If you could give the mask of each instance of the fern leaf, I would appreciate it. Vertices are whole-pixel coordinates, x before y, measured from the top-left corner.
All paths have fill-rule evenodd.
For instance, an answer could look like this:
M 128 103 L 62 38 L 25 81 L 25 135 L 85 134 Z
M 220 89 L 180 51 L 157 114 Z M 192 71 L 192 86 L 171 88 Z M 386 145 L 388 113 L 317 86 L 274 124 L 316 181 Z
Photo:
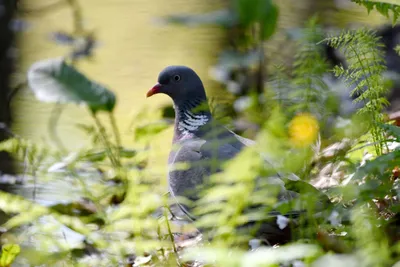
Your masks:
M 377 11 L 381 14 L 389 19 L 390 19 L 390 11 L 392 14 L 392 23 L 395 24 L 400 16 L 400 7 L 398 4 L 398 0 L 397 2 L 393 1 L 384 1 L 363 0 L 351 0 L 351 1 L 367 8 L 368 14 L 371 10 L 375 10 Z
M 319 116 L 326 110 L 324 103 L 327 95 L 328 88 L 322 79 L 323 74 L 327 72 L 328 66 L 323 56 L 322 46 L 318 46 L 317 43 L 323 38 L 323 34 L 321 30 L 317 25 L 317 21 L 314 16 L 308 23 L 303 36 L 299 41 L 299 50 L 295 56 L 293 76 L 294 76 L 293 85 L 296 88 L 290 96 L 292 98 L 298 99 L 298 103 L 293 107 L 298 111 L 310 112 Z
M 375 150 L 379 156 L 382 152 L 382 143 L 378 141 L 384 140 L 383 130 L 378 125 L 383 122 L 382 110 L 388 103 L 385 97 L 388 89 L 383 80 L 383 73 L 386 69 L 384 58 L 383 45 L 373 31 L 361 29 L 353 32 L 343 31 L 339 36 L 331 37 L 326 39 L 329 45 L 336 49 L 340 49 L 343 51 L 348 67 L 336 66 L 333 71 L 336 76 L 341 78 L 347 83 L 349 87 L 353 88 L 350 95 L 355 97 L 355 102 L 363 102 L 364 106 L 359 111 L 359 113 L 370 114 L 371 118 L 371 129 L 375 144 Z
M 50 210 L 46 207 L 35 203 L 28 200 L 20 196 L 0 191 L 0 209 L 6 213 L 10 214 L 19 213 L 10 219 L 1 226 L 6 229 L 10 229 L 24 225 L 30 223 L 35 220 L 42 216 L 46 215 L 50 215 L 52 216 L 61 223 L 75 231 L 87 237 L 92 237 L 92 230 L 83 223 L 79 218 L 71 216 L 63 215 Z M 103 247 L 107 244 L 104 241 L 98 238 L 93 238 L 94 243 L 96 243 L 97 247 Z

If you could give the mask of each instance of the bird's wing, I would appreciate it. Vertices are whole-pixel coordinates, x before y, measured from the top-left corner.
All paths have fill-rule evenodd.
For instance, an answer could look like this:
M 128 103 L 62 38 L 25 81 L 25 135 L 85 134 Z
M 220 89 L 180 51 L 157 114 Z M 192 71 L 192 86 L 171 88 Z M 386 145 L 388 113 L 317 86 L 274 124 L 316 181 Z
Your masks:
M 202 189 L 208 185 L 207 178 L 213 173 L 221 171 L 220 167 L 222 163 L 234 157 L 234 156 L 241 151 L 228 143 L 223 144 L 220 140 L 211 140 L 207 141 L 203 139 L 195 138 L 196 139 L 185 140 L 176 143 L 176 148 L 170 162 L 170 167 L 168 175 L 168 179 L 171 195 L 175 198 L 177 203 L 180 207 L 190 218 L 194 219 L 193 215 L 189 214 L 189 209 L 180 202 L 179 197 L 183 197 L 190 200 L 197 200 Z
M 244 138 L 231 132 L 223 138 L 213 138 L 209 139 L 195 138 L 178 142 L 171 163 L 172 165 L 168 177 L 171 195 L 175 198 L 178 205 L 189 218 L 194 219 L 196 218 L 190 213 L 188 208 L 180 201 L 179 196 L 191 200 L 196 200 L 200 197 L 199 193 L 209 185 L 207 178 L 212 174 L 221 171 L 221 167 L 223 163 L 231 159 L 237 155 L 245 145 L 245 142 L 252 146 L 255 142 L 249 139 Z M 277 172 L 276 176 L 272 177 L 261 177 L 255 178 L 258 187 L 263 188 L 259 184 L 270 183 L 280 185 L 282 189 L 278 196 L 279 202 L 284 202 L 289 201 L 297 197 L 298 193 L 304 193 L 304 190 L 298 190 L 294 184 L 298 185 L 303 183 L 317 191 L 313 186 L 305 182 L 301 182 L 299 178 L 295 179 L 289 174 L 282 174 Z M 187 164 L 186 168 L 176 169 L 181 162 Z M 266 162 L 273 167 L 274 165 L 263 155 Z M 323 202 L 327 202 L 325 198 Z

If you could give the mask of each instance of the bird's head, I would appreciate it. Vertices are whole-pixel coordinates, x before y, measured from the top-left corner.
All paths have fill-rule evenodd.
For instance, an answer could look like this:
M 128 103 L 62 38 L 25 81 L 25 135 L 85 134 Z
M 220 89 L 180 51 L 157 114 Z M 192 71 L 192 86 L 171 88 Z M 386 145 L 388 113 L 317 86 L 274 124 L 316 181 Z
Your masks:
M 171 97 L 175 103 L 180 103 L 184 102 L 189 99 L 206 100 L 206 95 L 204 87 L 202 82 L 198 75 L 191 68 L 183 66 L 169 66 L 160 73 L 158 77 L 158 83 L 152 88 L 147 92 L 147 98 L 155 94 L 162 93 L 167 95 Z

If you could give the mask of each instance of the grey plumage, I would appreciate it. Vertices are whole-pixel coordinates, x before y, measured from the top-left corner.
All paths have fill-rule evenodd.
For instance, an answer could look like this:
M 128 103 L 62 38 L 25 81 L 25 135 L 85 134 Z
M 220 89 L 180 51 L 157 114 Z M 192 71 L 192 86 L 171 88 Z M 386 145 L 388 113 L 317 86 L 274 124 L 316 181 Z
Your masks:
M 205 90 L 200 78 L 192 69 L 184 66 L 170 66 L 163 70 L 158 77 L 158 84 L 147 93 L 148 97 L 154 94 L 161 93 L 169 95 L 174 102 L 175 116 L 173 147 L 170 153 L 168 161 L 170 168 L 168 175 L 168 182 L 171 195 L 175 198 L 183 197 L 192 200 L 197 200 L 202 187 L 207 186 L 207 178 L 212 174 L 220 171 L 223 163 L 235 157 L 244 147 L 254 145 L 254 141 L 247 139 L 235 134 L 213 119 L 208 106 Z M 259 233 L 266 235 L 268 240 L 273 240 L 285 242 L 290 238 L 286 230 L 282 231 L 275 223 L 266 225 L 260 227 Z M 282 184 L 282 191 L 278 198 L 282 200 L 296 196 L 294 192 L 286 191 Z M 177 205 L 192 219 L 196 219 L 187 207 L 177 200 Z M 190 168 L 182 169 L 173 167 L 180 163 L 187 163 Z

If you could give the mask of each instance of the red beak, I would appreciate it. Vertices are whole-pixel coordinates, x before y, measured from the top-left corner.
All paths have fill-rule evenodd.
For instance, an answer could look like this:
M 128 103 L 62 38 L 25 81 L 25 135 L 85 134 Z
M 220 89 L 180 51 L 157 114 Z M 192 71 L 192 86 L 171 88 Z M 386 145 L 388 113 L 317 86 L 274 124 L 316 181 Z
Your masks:
M 146 97 L 149 97 L 155 94 L 160 93 L 160 89 L 162 86 L 161 84 L 157 84 L 147 92 Z

